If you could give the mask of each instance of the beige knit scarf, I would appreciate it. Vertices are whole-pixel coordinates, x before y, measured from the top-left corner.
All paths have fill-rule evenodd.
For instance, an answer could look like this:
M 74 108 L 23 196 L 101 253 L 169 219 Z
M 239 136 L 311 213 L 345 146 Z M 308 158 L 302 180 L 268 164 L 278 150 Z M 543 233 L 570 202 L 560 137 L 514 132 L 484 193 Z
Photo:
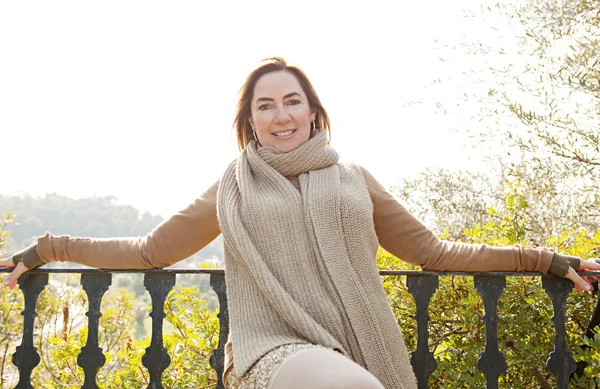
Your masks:
M 253 140 L 222 177 L 218 194 L 217 209 L 220 227 L 224 237 L 226 278 L 234 368 L 239 377 L 270 349 L 286 343 L 313 343 L 336 349 L 373 373 L 387 389 L 414 389 L 416 383 L 402 336 L 388 302 L 375 261 L 378 243 L 373 224 L 373 208 L 361 171 L 357 166 L 338 164 L 338 153 L 327 144 L 327 132 L 322 131 L 291 152 L 283 154 L 272 147 L 260 147 Z M 301 190 L 297 190 L 286 177 L 298 176 Z

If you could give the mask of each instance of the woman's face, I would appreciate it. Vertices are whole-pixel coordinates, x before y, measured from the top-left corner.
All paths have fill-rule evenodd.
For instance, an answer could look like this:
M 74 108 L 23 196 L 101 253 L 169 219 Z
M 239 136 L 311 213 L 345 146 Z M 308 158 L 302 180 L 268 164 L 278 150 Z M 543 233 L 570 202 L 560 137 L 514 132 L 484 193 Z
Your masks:
M 315 118 L 315 111 L 311 112 L 308 100 L 300 84 L 294 75 L 285 71 L 278 71 L 266 74 L 259 79 L 255 86 L 251 103 L 251 113 L 250 123 L 257 135 L 259 142 L 264 146 L 272 146 L 281 152 L 290 152 L 309 139 L 311 123 Z

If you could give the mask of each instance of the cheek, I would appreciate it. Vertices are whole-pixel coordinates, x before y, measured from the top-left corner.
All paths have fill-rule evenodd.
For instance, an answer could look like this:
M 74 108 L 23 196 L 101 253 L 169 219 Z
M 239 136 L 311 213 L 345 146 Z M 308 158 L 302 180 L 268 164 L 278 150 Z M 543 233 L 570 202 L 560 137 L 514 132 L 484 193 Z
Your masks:
M 269 126 L 272 121 L 264 115 L 253 115 L 254 128 L 258 130 L 262 129 Z
M 296 122 L 300 124 L 304 124 L 309 125 L 312 120 L 310 111 L 307 109 L 302 109 L 302 110 L 298 112 L 294 115 Z

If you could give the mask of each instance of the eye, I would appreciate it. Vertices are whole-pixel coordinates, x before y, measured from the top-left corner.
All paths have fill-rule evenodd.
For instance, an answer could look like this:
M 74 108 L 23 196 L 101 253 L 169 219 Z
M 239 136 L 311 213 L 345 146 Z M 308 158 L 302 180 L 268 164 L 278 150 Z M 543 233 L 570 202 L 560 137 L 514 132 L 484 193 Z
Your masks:
M 258 110 L 263 111 L 268 109 L 272 106 L 269 104 L 263 104 L 258 107 Z
M 300 100 L 294 99 L 290 100 L 288 100 L 287 104 L 290 105 L 296 105 L 301 103 Z

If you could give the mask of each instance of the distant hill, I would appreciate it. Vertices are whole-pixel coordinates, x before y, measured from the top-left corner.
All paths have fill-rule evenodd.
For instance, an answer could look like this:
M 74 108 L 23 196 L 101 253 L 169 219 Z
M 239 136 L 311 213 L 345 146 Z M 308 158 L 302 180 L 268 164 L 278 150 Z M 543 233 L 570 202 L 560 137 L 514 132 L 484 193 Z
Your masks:
M 33 197 L 29 195 L 12 196 L 0 194 L 0 211 L 15 214 L 18 224 L 9 226 L 11 237 L 8 242 L 12 244 L 7 250 L 9 254 L 27 246 L 34 242 L 36 238 L 48 231 L 56 235 L 65 235 L 104 238 L 113 237 L 129 237 L 145 235 L 163 221 L 163 217 L 146 212 L 142 213 L 132 206 L 116 204 L 117 199 L 113 196 L 97 197 L 74 199 L 54 193 L 41 197 Z M 204 261 L 222 264 L 223 252 L 221 235 L 216 240 L 195 255 L 177 264 L 178 267 L 196 266 Z

